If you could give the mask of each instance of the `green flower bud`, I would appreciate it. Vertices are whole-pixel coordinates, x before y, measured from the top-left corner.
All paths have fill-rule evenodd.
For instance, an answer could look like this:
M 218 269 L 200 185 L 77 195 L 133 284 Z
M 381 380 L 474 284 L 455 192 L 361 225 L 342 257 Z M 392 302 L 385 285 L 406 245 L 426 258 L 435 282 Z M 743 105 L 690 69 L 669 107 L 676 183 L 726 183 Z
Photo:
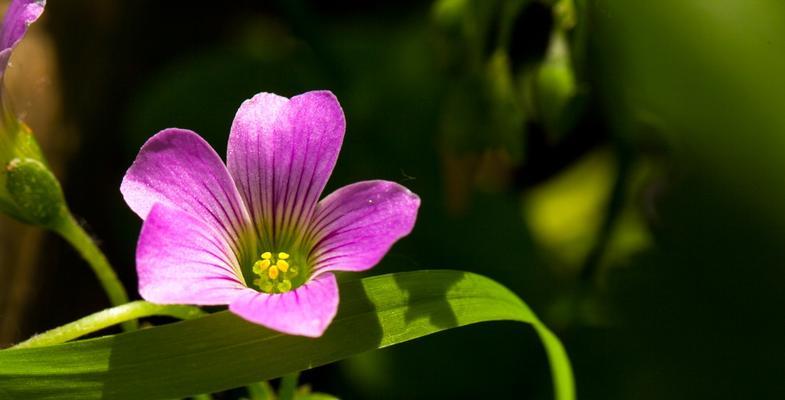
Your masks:
M 66 213 L 65 200 L 58 180 L 42 162 L 32 158 L 15 158 L 5 166 L 0 182 L 4 184 L 4 188 L 9 201 L 0 201 L 0 208 L 9 207 L 3 210 L 24 222 L 51 227 Z
M 578 95 L 578 86 L 570 60 L 568 43 L 563 33 L 555 33 L 552 38 L 547 59 L 541 64 L 535 76 L 533 90 L 539 118 L 554 139 L 560 139 L 572 126 L 577 118 L 578 111 L 573 103 Z
M 42 204 L 34 204 L 33 197 L 60 198 L 53 203 L 63 204 L 62 196 L 59 184 L 46 166 L 42 153 L 30 129 L 13 114 L 8 97 L 3 92 L 2 82 L 0 82 L 0 211 L 10 215 L 24 222 L 39 224 L 50 223 L 52 218 L 52 200 Z

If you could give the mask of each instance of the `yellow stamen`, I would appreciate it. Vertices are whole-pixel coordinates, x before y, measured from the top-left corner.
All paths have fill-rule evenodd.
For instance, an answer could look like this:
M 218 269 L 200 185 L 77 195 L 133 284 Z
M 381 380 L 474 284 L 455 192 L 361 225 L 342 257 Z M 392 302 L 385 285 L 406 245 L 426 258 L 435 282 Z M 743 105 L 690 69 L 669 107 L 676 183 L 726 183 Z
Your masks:
M 267 270 L 267 269 L 271 264 L 270 260 L 260 260 L 262 261 L 257 261 L 253 266 L 253 272 L 260 274 Z
M 273 280 L 277 279 L 277 278 L 279 274 L 279 270 L 277 266 L 272 266 L 267 270 L 269 278 Z
M 271 264 L 271 261 L 269 260 L 262 260 L 260 263 L 261 271 L 263 271 L 267 269 Z
M 289 253 L 285 252 L 270 252 L 268 251 L 261 254 L 259 259 L 252 265 L 252 270 L 259 278 L 253 280 L 253 284 L 263 292 L 273 294 L 284 293 L 292 290 L 294 286 L 293 280 L 299 275 L 299 269 Z

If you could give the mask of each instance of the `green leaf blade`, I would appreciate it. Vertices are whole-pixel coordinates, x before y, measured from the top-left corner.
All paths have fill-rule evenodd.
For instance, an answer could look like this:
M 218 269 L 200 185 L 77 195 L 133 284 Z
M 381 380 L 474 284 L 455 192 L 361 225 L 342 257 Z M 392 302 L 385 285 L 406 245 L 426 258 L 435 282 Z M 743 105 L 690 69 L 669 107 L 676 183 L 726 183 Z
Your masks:
M 46 347 L 0 351 L 0 398 L 102 398 L 106 399 L 169 398 L 219 391 L 277 377 L 337 361 L 363 352 L 389 346 L 443 330 L 485 321 L 510 320 L 532 324 L 542 339 L 554 373 L 554 388 L 558 399 L 574 399 L 574 391 L 569 361 L 559 341 L 512 292 L 488 278 L 464 272 L 442 270 L 383 275 L 341 284 L 341 307 L 337 316 L 323 337 L 316 339 L 284 335 L 247 322 L 228 312 L 216 313 L 206 317 L 134 332 Z

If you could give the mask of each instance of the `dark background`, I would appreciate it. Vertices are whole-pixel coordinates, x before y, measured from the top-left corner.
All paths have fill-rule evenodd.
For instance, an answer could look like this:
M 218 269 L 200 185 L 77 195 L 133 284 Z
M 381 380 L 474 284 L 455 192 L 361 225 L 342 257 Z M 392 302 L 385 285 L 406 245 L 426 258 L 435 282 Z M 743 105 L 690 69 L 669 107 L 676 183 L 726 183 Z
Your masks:
M 62 118 L 48 128 L 71 144 L 44 150 L 64 153 L 61 176 L 71 208 L 101 244 L 132 296 L 137 298 L 133 256 L 141 221 L 123 204 L 118 185 L 143 141 L 164 127 L 195 129 L 223 155 L 231 122 L 240 102 L 263 90 L 289 96 L 313 89 L 332 89 L 348 117 L 346 139 L 327 191 L 363 179 L 400 181 L 424 200 L 414 232 L 395 246 L 373 274 L 429 268 L 462 269 L 486 275 L 513 289 L 561 337 L 573 362 L 579 397 L 593 399 L 782 398 L 785 394 L 785 312 L 785 24 L 785 8 L 780 1 L 680 0 L 633 2 L 625 0 L 527 1 L 464 0 L 376 2 L 356 1 L 193 2 L 195 1 L 50 1 L 36 31 L 51 40 Z M 457 329 L 303 373 L 302 382 L 343 398 L 552 398 L 551 385 L 545 354 L 532 330 L 515 324 L 493 323 Z M 40 244 L 35 271 L 10 343 L 109 306 L 90 270 L 60 238 L 47 235 Z

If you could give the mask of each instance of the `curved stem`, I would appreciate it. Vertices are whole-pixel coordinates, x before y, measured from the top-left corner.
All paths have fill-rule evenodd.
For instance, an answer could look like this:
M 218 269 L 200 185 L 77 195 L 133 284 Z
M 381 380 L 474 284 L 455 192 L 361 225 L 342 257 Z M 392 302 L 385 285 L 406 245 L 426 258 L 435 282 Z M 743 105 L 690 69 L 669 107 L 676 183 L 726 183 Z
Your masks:
M 600 268 L 601 259 L 606 252 L 620 215 L 622 213 L 628 189 L 633 160 L 625 153 L 625 149 L 621 149 L 617 151 L 618 169 L 617 175 L 613 185 L 610 197 L 606 207 L 606 212 L 596 239 L 591 249 L 584 262 L 584 266 L 580 272 L 580 277 L 581 281 L 591 283 L 596 276 Z
M 155 316 L 168 316 L 180 319 L 191 319 L 206 315 L 206 313 L 197 307 L 180 305 L 159 305 L 143 301 L 136 301 L 101 311 L 78 320 L 35 336 L 13 347 L 14 348 L 26 348 L 60 344 L 114 325 L 144 317 Z
M 68 211 L 52 229 L 59 234 L 73 246 L 88 263 L 97 277 L 103 287 L 109 298 L 111 305 L 118 306 L 128 303 L 129 299 L 125 289 L 119 280 L 115 272 L 104 255 L 90 236 L 85 231 Z M 123 324 L 124 331 L 131 331 L 136 329 L 137 325 L 136 321 L 129 321 Z

